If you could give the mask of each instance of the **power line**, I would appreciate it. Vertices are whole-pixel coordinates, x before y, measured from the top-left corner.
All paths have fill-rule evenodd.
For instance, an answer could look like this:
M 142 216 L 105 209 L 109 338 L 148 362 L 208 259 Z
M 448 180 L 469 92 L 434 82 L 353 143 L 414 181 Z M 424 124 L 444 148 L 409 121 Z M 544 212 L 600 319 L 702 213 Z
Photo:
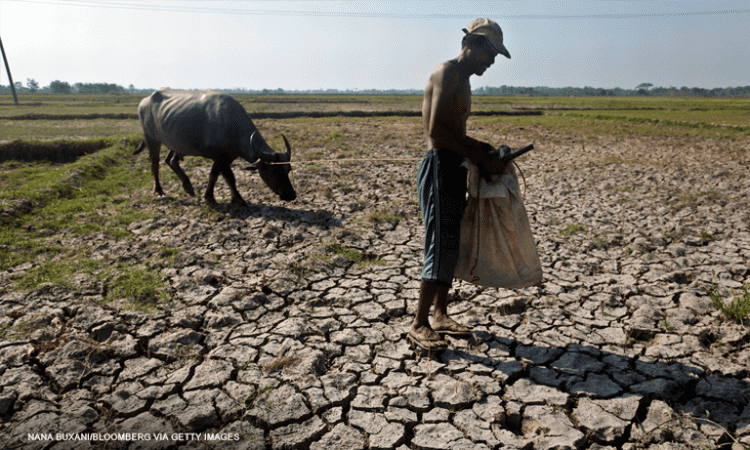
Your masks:
M 198 7 L 167 5 L 159 5 L 119 2 L 105 2 L 90 0 L 5 0 L 23 3 L 46 4 L 50 5 L 148 11 L 245 15 L 338 17 L 365 18 L 398 19 L 469 19 L 477 17 L 477 13 L 418 13 L 362 12 L 319 9 L 313 10 L 276 10 Z M 731 10 L 687 12 L 673 13 L 633 14 L 622 13 L 618 14 L 560 15 L 543 14 L 539 15 L 519 14 L 490 14 L 496 17 L 519 19 L 625 19 L 679 17 L 702 16 L 719 16 L 750 13 L 750 9 L 733 9 Z M 478 15 L 487 15 L 487 11 L 483 11 Z

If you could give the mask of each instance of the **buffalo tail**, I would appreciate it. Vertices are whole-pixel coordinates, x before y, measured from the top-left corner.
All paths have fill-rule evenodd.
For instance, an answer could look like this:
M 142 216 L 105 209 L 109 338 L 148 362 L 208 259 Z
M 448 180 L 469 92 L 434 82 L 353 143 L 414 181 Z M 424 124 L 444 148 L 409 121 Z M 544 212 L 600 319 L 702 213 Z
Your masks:
M 145 140 L 142 140 L 136 149 L 133 153 L 133 155 L 137 155 L 139 153 L 146 147 Z

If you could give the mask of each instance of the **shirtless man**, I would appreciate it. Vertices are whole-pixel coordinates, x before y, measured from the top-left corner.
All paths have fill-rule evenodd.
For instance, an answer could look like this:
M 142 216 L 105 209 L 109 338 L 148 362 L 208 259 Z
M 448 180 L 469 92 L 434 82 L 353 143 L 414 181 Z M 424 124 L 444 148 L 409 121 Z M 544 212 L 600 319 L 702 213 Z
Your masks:
M 456 322 L 447 315 L 447 297 L 458 261 L 460 222 L 466 202 L 466 170 L 460 166 L 467 157 L 492 174 L 502 171 L 506 165 L 495 155 L 489 155 L 494 146 L 474 139 L 466 135 L 466 122 L 470 112 L 471 102 L 470 75 L 482 75 L 494 62 L 498 53 L 510 58 L 510 54 L 504 46 L 500 27 L 490 19 L 478 19 L 471 22 L 465 32 L 459 56 L 438 66 L 433 72 L 425 89 L 422 111 L 422 120 L 429 151 L 418 168 L 417 185 L 425 227 L 425 253 L 417 312 L 408 336 L 415 345 L 427 351 L 439 351 L 448 347 L 439 334 L 470 336 L 470 330 Z M 431 326 L 428 318 L 430 307 L 435 306 Z

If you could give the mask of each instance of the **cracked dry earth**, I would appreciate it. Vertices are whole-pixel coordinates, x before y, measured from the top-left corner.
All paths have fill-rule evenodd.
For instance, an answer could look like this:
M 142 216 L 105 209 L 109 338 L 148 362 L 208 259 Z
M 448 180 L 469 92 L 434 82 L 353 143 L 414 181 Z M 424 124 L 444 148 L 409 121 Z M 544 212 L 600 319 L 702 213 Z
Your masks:
M 727 300 L 749 281 L 750 237 L 748 162 L 709 141 L 691 144 L 655 137 L 646 143 L 633 139 L 582 146 L 540 146 L 519 161 L 527 180 L 526 204 L 544 268 L 544 287 L 518 290 L 481 289 L 460 281 L 454 285 L 449 312 L 473 329 L 473 339 L 450 339 L 450 348 L 439 355 L 416 355 L 405 339 L 416 305 L 422 259 L 423 227 L 415 199 L 416 164 L 342 165 L 317 171 L 303 165 L 295 170 L 300 197 L 294 204 L 251 200 L 269 192 L 252 172 L 235 169 L 240 190 L 251 203 L 245 209 L 224 205 L 208 213 L 199 200 L 183 196 L 172 175 L 162 171 L 169 198 L 142 206 L 158 210 L 160 217 L 131 225 L 129 239 L 52 237 L 67 245 L 92 248 L 91 257 L 145 264 L 162 275 L 173 296 L 159 311 L 144 312 L 101 302 L 103 285 L 82 275 L 75 277 L 76 290 L 47 286 L 31 293 L 6 292 L 0 300 L 5 325 L 33 316 L 43 318 L 45 326 L 20 339 L 0 341 L 0 433 L 7 448 L 50 449 L 99 447 L 136 449 L 169 448 L 296 449 L 691 449 L 750 444 L 750 333 L 746 327 L 722 317 L 703 288 L 714 280 Z M 91 441 L 29 440 L 33 434 L 163 433 L 168 439 Z M 188 170 L 198 191 L 206 185 L 207 167 Z M 172 260 L 161 259 L 164 249 L 180 249 Z M 0 275 L 3 284 L 27 266 Z M 207 440 L 205 433 L 221 434 L 230 441 Z M 145 170 L 145 159 L 132 163 Z

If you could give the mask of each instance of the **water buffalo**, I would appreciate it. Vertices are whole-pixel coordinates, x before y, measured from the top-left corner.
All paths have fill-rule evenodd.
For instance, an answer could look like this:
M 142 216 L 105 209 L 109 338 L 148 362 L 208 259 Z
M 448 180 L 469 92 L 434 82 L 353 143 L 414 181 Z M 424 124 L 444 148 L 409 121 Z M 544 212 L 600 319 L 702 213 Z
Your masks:
M 191 195 L 195 195 L 192 184 L 178 163 L 187 155 L 209 158 L 214 160 L 204 197 L 208 203 L 215 204 L 214 187 L 220 172 L 230 187 L 232 203 L 245 204 L 236 187 L 236 181 L 230 166 L 235 159 L 240 157 L 255 165 L 262 179 L 282 200 L 293 201 L 297 196 L 288 176 L 291 169 L 289 164 L 268 164 L 275 162 L 289 162 L 291 158 L 291 147 L 286 137 L 282 135 L 286 148 L 286 153 L 277 153 L 267 144 L 243 107 L 237 100 L 218 91 L 208 90 L 202 91 L 160 90 L 141 100 L 138 111 L 144 137 L 134 154 L 148 147 L 151 170 L 154 177 L 154 192 L 158 195 L 164 195 L 159 179 L 159 158 L 161 143 L 169 149 L 165 162 L 178 176 L 185 191 Z

